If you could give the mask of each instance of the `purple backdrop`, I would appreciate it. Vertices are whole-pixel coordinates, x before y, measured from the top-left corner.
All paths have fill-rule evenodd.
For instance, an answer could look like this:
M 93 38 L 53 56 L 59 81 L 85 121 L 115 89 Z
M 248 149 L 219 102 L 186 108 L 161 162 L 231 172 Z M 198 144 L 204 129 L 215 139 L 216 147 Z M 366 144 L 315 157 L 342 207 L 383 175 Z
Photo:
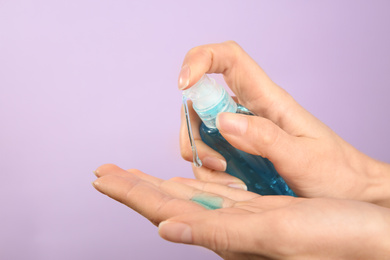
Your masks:
M 186 1 L 33 0 L 0 0 L 0 204 L 0 259 L 179 259 L 219 259 L 216 255 L 202 248 L 169 243 L 159 238 L 155 227 L 133 211 L 94 190 L 90 183 L 95 179 L 92 171 L 101 164 L 111 162 L 125 168 L 137 168 L 164 179 L 176 176 L 193 176 L 189 165 L 180 158 L 178 140 L 179 116 L 181 94 L 177 89 L 177 77 L 184 55 L 190 48 L 201 44 L 235 40 L 261 65 L 275 81 L 293 95 L 300 103 L 360 150 L 378 159 L 389 161 L 389 105 L 390 33 L 389 1 Z

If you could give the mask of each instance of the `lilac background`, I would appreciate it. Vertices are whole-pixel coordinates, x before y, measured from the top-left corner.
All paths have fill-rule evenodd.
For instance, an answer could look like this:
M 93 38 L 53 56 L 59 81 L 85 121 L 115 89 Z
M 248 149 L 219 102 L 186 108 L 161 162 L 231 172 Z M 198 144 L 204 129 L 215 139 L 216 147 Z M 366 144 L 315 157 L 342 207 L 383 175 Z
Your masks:
M 360 150 L 378 159 L 389 161 L 389 121 L 390 16 L 390 1 L 180 1 L 38 0 L 0 0 L 0 206 L 0 259 L 219 259 L 216 255 L 202 248 L 169 243 L 159 238 L 156 228 L 133 211 L 95 191 L 90 184 L 95 179 L 92 171 L 101 164 L 111 162 L 125 168 L 137 168 L 159 177 L 192 176 L 190 165 L 180 158 L 178 141 L 179 115 L 181 95 L 177 88 L 177 77 L 183 57 L 190 48 L 202 44 L 234 39 L 262 66 L 275 81 L 293 95 L 300 103 Z

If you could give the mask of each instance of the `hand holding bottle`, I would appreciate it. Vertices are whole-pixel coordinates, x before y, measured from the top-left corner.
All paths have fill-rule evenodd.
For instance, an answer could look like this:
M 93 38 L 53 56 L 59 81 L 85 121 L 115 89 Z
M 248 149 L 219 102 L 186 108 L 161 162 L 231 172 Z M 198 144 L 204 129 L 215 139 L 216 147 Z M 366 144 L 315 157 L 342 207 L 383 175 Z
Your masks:
M 316 199 L 297 198 L 289 196 L 264 196 L 219 184 L 181 178 L 165 181 L 136 170 L 125 171 L 114 165 L 103 165 L 96 170 L 97 179 L 94 183 L 95 188 L 101 192 L 135 210 L 159 227 L 159 233 L 165 239 L 173 242 L 199 245 L 214 251 L 225 259 L 381 259 L 385 259 L 390 253 L 390 209 L 359 201 L 320 198 Z M 205 208 L 213 208 L 216 210 L 209 210 Z
M 263 195 L 285 195 L 296 196 L 279 174 L 276 171 L 272 163 L 267 159 L 257 155 L 249 154 L 234 147 L 223 138 L 216 126 L 216 118 L 221 112 L 240 113 L 248 115 L 254 114 L 241 105 L 236 104 L 223 87 L 215 82 L 215 80 L 204 75 L 195 85 L 183 92 L 183 104 L 186 116 L 186 121 L 189 132 L 189 136 L 193 155 L 193 162 L 196 167 L 200 167 L 202 164 L 197 154 L 197 151 L 192 134 L 187 101 L 189 97 L 193 103 L 193 108 L 203 122 L 199 130 L 202 141 L 210 147 L 222 155 L 225 159 L 227 164 L 225 172 L 243 181 L 248 190 Z
M 274 165 L 276 169 L 288 184 L 299 196 L 312 197 L 327 197 L 355 199 L 390 206 L 390 189 L 386 188 L 390 185 L 390 165 L 375 160 L 363 154 L 346 142 L 320 121 L 303 108 L 287 93 L 273 82 L 255 62 L 235 42 L 227 42 L 220 44 L 214 44 L 197 47 L 189 51 L 185 57 L 179 79 L 179 89 L 187 89 L 198 81 L 204 73 L 222 73 L 227 84 L 237 96 L 237 101 L 259 116 L 255 117 L 229 113 L 221 113 L 217 119 L 217 127 L 226 140 L 235 147 L 246 152 L 268 158 Z M 226 166 L 223 157 L 202 142 L 198 132 L 200 121 L 191 109 L 192 124 L 200 159 L 206 167 L 194 169 L 195 175 L 198 179 L 236 186 L 243 185 L 239 180 L 222 173 Z M 191 161 L 192 157 L 184 117 L 182 123 L 180 140 L 182 155 L 185 159 Z

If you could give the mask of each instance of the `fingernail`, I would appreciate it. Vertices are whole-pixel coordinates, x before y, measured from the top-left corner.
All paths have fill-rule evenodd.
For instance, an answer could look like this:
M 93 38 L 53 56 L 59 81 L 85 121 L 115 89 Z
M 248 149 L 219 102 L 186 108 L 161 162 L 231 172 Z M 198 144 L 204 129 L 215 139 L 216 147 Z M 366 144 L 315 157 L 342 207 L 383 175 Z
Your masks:
M 98 176 L 99 178 L 98 173 L 97 170 L 93 171 L 93 172 L 97 178 Z
M 241 189 L 247 191 L 247 186 L 245 184 L 237 183 L 232 183 L 227 185 L 232 188 Z
M 247 130 L 248 125 L 248 121 L 247 116 L 239 114 L 231 113 L 225 113 L 227 112 L 218 114 L 216 122 L 217 128 L 221 131 L 228 134 L 237 135 L 243 135 Z
M 92 185 L 96 188 L 99 184 L 99 182 L 95 180 L 96 181 L 92 182 Z
M 192 239 L 192 230 L 190 226 L 186 224 L 177 222 L 166 221 L 159 223 L 159 232 L 160 234 L 163 238 L 173 242 L 177 242 L 182 243 L 191 244 L 193 240 Z
M 225 171 L 226 169 L 226 161 L 218 158 L 212 157 L 206 157 L 202 159 L 202 164 L 208 168 L 213 169 L 219 171 Z
M 185 88 L 189 85 L 190 75 L 190 68 L 186 63 L 181 69 L 179 76 L 179 80 L 178 85 L 180 90 L 184 89 Z

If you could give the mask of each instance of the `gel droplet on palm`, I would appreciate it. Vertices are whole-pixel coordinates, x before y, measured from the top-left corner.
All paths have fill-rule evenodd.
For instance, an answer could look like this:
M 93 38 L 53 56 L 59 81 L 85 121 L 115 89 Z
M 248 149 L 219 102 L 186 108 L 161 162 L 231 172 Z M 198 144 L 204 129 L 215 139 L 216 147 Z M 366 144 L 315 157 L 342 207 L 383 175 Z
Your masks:
M 213 210 L 217 209 L 222 208 L 223 200 L 221 197 L 218 197 L 206 195 L 197 195 L 193 197 L 190 200 L 200 205 L 209 210 Z
M 205 74 L 197 83 L 190 88 L 183 91 L 183 102 L 185 107 L 187 123 L 194 159 L 194 164 L 197 165 L 199 160 L 193 139 L 188 110 L 187 99 L 191 99 L 193 103 L 193 108 L 203 122 L 200 127 L 199 131 L 202 139 L 207 145 L 221 154 L 225 159 L 227 163 L 226 172 L 242 180 L 247 186 L 249 191 L 255 192 L 262 195 L 285 195 L 296 196 L 283 179 L 275 169 L 273 164 L 267 159 L 260 156 L 249 154 L 234 147 L 227 142 L 225 138 L 221 135 L 216 127 L 216 120 L 218 113 L 222 112 L 241 113 L 241 114 L 254 115 L 248 109 L 234 102 L 225 89 L 220 85 L 216 84 L 215 80 L 210 78 Z

